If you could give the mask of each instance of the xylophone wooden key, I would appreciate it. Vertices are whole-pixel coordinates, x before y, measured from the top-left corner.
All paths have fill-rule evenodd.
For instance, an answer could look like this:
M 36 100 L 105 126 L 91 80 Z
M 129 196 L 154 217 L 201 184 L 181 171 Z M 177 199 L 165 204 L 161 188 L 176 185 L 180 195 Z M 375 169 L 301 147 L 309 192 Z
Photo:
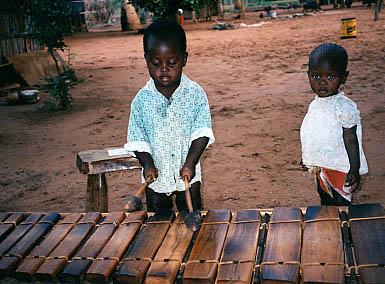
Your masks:
M 109 240 L 126 216 L 123 212 L 112 212 L 107 215 L 102 221 L 92 235 L 82 247 L 76 255 L 71 260 L 66 266 L 62 273 L 60 273 L 59 277 L 62 282 L 79 282 L 83 278 L 84 274 L 102 249 Z
M 49 255 L 38 269 L 36 272 L 36 276 L 37 280 L 42 281 L 52 281 L 56 280 L 57 275 L 80 246 L 95 227 L 96 223 L 100 221 L 101 217 L 102 217 L 100 213 L 96 212 L 89 212 L 84 215 L 80 220 L 58 245 Z
M 86 280 L 91 281 L 103 282 L 108 280 L 111 275 L 129 246 L 131 245 L 147 217 L 147 213 L 143 211 L 131 212 L 122 223 L 108 242 L 99 254 L 87 271 L 85 276 Z
M 7 212 L 0 212 L 0 222 L 2 222 L 8 218 L 11 214 Z
M 0 242 L 6 238 L 9 234 L 20 222 L 24 220 L 24 215 L 21 213 L 14 213 L 9 216 L 9 217 L 2 221 L 0 221 Z
M 31 280 L 34 278 L 35 274 L 39 267 L 43 264 L 45 260 L 49 255 L 63 239 L 79 220 L 81 219 L 82 215 L 81 213 L 70 213 L 57 223 L 48 234 L 46 238 L 36 247 L 33 250 L 23 261 L 19 266 L 15 272 L 16 279 L 23 280 Z
M 218 209 L 214 210 L 209 210 L 203 221 L 195 242 L 185 267 L 183 275 L 183 283 L 194 283 L 198 282 L 207 283 L 214 283 L 216 278 L 218 265 L 222 252 L 231 217 L 231 212 L 228 210 L 221 210 Z
M 141 283 L 144 279 L 151 262 L 155 256 L 165 237 L 175 216 L 170 216 L 163 219 L 153 220 L 149 219 L 145 227 L 141 230 L 132 246 L 128 251 L 114 276 L 114 281 L 117 283 Z
M 381 204 L 367 204 L 363 205 L 354 205 L 349 207 L 349 213 L 350 217 L 349 222 L 354 249 L 357 262 L 357 272 L 359 276 L 359 282 L 364 284 L 371 283 L 385 283 L 385 211 Z
M 192 230 L 187 227 L 181 214 L 180 213 L 172 225 L 162 243 L 153 261 L 152 261 L 146 276 L 144 283 L 148 284 L 167 283 L 171 284 L 175 282 L 177 276 L 180 269 L 180 266 L 192 240 L 194 233 Z
M 303 236 L 303 242 L 301 258 L 301 262 L 303 270 L 303 283 L 344 283 L 345 271 L 343 244 L 342 239 L 341 224 L 339 216 L 339 211 L 337 207 L 329 206 L 312 206 L 307 208 L 306 212 Z
M 258 241 L 261 218 L 260 214 L 258 210 L 240 210 L 235 212 L 235 216 L 231 222 L 227 235 L 222 255 L 221 261 L 219 265 L 216 283 L 220 284 L 223 283 L 244 283 L 246 284 L 251 283 L 253 273 Z
M 7 253 L 0 261 L 0 274 L 8 274 L 14 271 L 18 265 L 22 260 L 48 232 L 61 217 L 59 213 L 52 213 L 43 217 L 35 224 L 34 223 L 23 236 Z M 13 234 L 9 235 L 10 238 Z M 16 235 L 17 238 L 20 235 Z
M 44 216 L 44 214 L 40 213 L 34 213 L 29 216 L 28 216 L 26 220 L 16 227 L 0 244 L 0 256 L 2 256 L 16 244 L 30 229 L 34 226 L 36 222 Z
M 269 226 L 264 253 L 263 261 L 261 265 L 261 283 L 298 283 L 300 271 L 300 259 L 302 232 L 302 211 L 298 208 L 275 207 L 273 210 Z

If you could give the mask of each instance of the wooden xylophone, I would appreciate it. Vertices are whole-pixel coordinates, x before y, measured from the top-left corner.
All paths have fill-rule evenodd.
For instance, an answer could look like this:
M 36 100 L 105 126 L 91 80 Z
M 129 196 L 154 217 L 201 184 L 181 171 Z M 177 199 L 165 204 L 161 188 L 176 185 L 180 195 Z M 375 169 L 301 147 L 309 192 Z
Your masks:
M 143 211 L 130 213 L 116 212 L 102 214 L 93 212 L 87 213 L 0 213 L 0 275 L 4 278 L 10 277 L 21 281 L 70 282 L 158 283 L 385 283 L 385 209 L 379 204 L 362 204 L 346 208 L 313 206 L 303 209 L 278 207 L 271 210 L 248 209 L 232 212 L 228 210 L 210 210 L 205 213 L 200 231 L 194 233 L 187 228 L 180 215 L 164 219 L 149 216 Z

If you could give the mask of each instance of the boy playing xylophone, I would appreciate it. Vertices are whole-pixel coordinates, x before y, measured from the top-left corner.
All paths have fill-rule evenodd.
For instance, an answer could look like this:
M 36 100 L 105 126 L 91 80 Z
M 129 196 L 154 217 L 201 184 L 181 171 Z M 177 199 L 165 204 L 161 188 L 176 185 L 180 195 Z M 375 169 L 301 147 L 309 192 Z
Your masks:
M 368 173 L 368 167 L 362 146 L 362 132 L 360 118 L 360 113 L 355 103 L 344 95 L 339 89 L 341 85 L 345 83 L 349 73 L 347 69 L 348 55 L 344 48 L 335 44 L 322 44 L 312 51 L 309 57 L 309 67 L 308 76 L 310 85 L 316 96 L 310 105 L 302 124 L 300 132 L 302 148 L 302 162 L 303 168 L 309 168 L 316 176 L 317 190 L 321 200 L 321 205 L 335 205 L 346 206 L 351 205 L 352 193 L 359 188 L 362 174 Z
M 215 141 L 211 123 L 211 116 L 207 96 L 201 87 L 181 72 L 186 65 L 188 54 L 186 50 L 186 36 L 182 27 L 174 21 L 162 19 L 154 22 L 146 30 L 143 37 L 144 57 L 151 78 L 137 94 L 132 102 L 128 130 L 127 142 L 124 146 L 126 150 L 134 153 L 143 167 L 143 179 L 154 181 L 146 190 L 147 210 L 155 212 L 159 216 L 171 216 L 173 203 L 171 195 L 176 195 L 176 204 L 179 211 L 187 213 L 187 207 L 184 192 L 185 188 L 184 179 L 188 180 L 191 184 L 190 190 L 194 210 L 201 210 L 200 187 L 201 175 L 200 158 L 207 146 Z

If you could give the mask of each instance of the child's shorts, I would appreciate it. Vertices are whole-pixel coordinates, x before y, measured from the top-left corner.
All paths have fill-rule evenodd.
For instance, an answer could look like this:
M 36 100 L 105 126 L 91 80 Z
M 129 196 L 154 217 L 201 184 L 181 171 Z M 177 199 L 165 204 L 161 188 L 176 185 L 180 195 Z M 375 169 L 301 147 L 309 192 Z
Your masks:
M 188 212 L 188 210 L 185 198 L 185 191 L 176 191 L 169 195 L 162 193 L 157 193 L 147 186 L 145 193 L 146 193 L 147 211 L 157 213 L 161 215 L 169 215 L 172 211 L 173 205 L 172 196 L 175 195 L 176 205 L 179 212 Z M 198 211 L 202 210 L 202 206 L 200 190 L 201 184 L 199 181 L 194 183 L 190 186 L 190 190 L 193 207 L 193 209 Z

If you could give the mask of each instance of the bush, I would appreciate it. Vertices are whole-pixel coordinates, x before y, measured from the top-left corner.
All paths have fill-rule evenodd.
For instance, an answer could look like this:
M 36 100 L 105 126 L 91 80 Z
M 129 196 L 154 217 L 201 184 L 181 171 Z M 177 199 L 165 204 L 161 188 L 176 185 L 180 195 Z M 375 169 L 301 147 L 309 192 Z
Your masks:
M 72 97 L 70 93 L 69 94 L 70 85 L 72 81 L 76 80 L 73 69 L 66 69 L 61 76 L 59 75 L 52 78 L 47 79 L 47 83 L 46 88 L 48 92 L 48 100 L 46 101 L 46 105 L 49 109 L 54 110 L 69 110 L 72 106 Z

